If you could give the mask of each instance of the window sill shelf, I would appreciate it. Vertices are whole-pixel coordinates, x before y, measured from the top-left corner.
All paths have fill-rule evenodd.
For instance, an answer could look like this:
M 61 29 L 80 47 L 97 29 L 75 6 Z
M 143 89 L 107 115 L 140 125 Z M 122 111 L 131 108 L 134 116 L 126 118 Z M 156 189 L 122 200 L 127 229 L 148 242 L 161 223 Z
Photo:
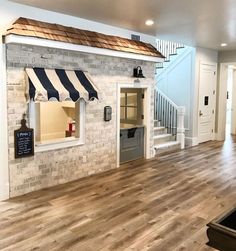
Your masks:
M 36 143 L 35 148 L 35 153 L 43 152 L 53 150 L 63 149 L 68 147 L 79 146 L 84 144 L 85 143 L 83 139 L 79 138 L 66 138 L 64 139 L 59 141 L 47 142 L 39 144 Z

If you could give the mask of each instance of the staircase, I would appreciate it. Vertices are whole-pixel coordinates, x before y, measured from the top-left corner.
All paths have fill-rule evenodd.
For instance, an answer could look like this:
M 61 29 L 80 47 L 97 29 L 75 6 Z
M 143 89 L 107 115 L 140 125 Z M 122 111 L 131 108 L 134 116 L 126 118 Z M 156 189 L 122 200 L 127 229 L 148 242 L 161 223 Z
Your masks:
M 181 149 L 180 142 L 176 141 L 171 134 L 167 133 L 167 129 L 164 127 L 156 125 L 154 131 L 154 140 L 155 144 L 154 147 L 156 155 L 160 155 L 160 154 L 172 152 L 177 150 Z
M 184 120 L 185 107 L 179 106 L 171 100 L 160 90 L 156 87 L 154 97 L 154 147 L 156 155 L 167 153 L 179 150 L 184 148 L 185 143 L 184 141 L 185 137 Z M 167 41 L 157 40 L 157 49 L 165 56 L 165 63 L 158 63 L 157 65 L 157 69 L 162 69 L 166 63 L 171 61 L 171 56 L 177 55 L 178 49 L 184 48 L 184 45 Z
M 163 56 L 165 57 L 164 62 L 157 63 L 157 69 L 162 69 L 166 63 L 170 62 L 172 57 L 178 55 L 179 48 L 180 49 L 181 49 L 185 48 L 184 44 L 161 40 L 158 39 L 157 42 L 157 50 L 162 53 Z

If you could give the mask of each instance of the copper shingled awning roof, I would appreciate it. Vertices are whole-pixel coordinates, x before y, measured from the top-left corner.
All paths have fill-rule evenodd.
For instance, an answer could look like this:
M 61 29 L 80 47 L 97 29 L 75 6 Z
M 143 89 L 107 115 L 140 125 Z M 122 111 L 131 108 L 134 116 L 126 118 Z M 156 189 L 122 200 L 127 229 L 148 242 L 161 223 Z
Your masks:
M 57 24 L 48 23 L 21 17 L 15 21 L 11 28 L 7 29 L 7 35 L 11 34 L 23 36 L 27 36 L 45 39 L 87 46 L 113 50 L 124 52 L 139 54 L 147 56 L 151 56 L 155 57 L 164 58 L 162 54 L 158 51 L 157 51 L 155 47 L 150 44 L 138 41 L 123 38 L 116 36 L 107 35 L 96 32 L 85 30 L 64 26 Z

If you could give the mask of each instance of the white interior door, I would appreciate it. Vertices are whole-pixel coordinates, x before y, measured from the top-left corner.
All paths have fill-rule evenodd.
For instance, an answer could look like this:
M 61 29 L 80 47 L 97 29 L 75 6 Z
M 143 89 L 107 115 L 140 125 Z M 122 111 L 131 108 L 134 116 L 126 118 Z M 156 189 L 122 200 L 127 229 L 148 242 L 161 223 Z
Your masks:
M 198 127 L 198 142 L 200 143 L 212 140 L 214 139 L 215 121 L 215 100 L 216 92 L 215 94 L 216 86 L 216 65 L 205 64 L 201 63 L 200 67 L 199 88 L 199 117 L 198 122 L 199 120 Z

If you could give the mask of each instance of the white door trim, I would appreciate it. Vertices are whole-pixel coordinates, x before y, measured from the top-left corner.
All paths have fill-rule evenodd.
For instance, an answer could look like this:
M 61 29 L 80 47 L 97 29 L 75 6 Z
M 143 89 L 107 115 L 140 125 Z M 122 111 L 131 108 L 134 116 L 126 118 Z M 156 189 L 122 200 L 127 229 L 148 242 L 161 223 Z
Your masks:
M 1 48 L 0 49 L 0 119 L 1 123 L 0 124 L 0 161 L 1 165 L 0 172 L 0 201 L 5 200 L 9 198 L 9 180 L 8 159 L 8 142 L 7 115 L 7 95 L 6 74 L 6 46 L 0 41 Z
M 236 113 L 235 115 L 236 107 L 236 69 L 233 69 L 233 79 L 232 96 L 232 105 L 231 122 L 231 134 L 235 135 L 236 133 Z
M 148 159 L 152 157 L 150 142 L 151 138 L 150 140 L 151 132 L 150 134 L 151 128 L 151 123 L 150 125 L 151 117 L 151 113 L 150 115 L 151 107 L 151 86 L 150 84 L 142 83 L 118 83 L 117 86 L 117 167 L 121 166 L 120 165 L 120 98 L 121 88 L 140 88 L 144 89 L 144 95 L 145 95 L 143 111 L 144 113 L 144 119 L 145 133 L 144 148 L 145 158 Z
M 212 140 L 216 139 L 215 138 L 215 128 L 216 110 L 216 102 L 217 90 L 216 92 L 217 86 L 217 64 L 212 62 L 208 62 L 200 61 L 199 70 L 198 93 L 198 106 L 197 113 L 199 113 L 200 107 L 199 108 L 200 91 L 200 77 L 202 66 L 206 65 L 208 66 L 212 66 L 214 68 L 215 74 L 214 87 L 215 93 L 213 103 L 214 114 L 213 119 L 213 127 Z M 199 142 L 199 125 L 200 123 L 199 114 L 197 114 L 198 122 L 198 144 Z

